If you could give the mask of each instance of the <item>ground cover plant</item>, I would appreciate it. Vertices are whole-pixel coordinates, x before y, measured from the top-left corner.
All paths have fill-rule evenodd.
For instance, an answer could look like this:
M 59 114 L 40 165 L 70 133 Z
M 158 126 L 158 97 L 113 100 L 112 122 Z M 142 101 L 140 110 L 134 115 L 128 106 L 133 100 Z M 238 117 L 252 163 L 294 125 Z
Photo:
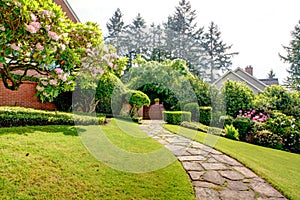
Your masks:
M 231 140 L 223 137 L 219 137 L 214 147 L 215 148 L 236 159 L 251 169 L 278 189 L 287 197 L 291 199 L 300 199 L 299 187 L 300 183 L 300 170 L 299 166 L 300 160 L 300 155 L 283 151 L 263 147 L 243 142 Z M 196 136 L 195 135 L 195 130 L 189 129 L 175 125 L 165 124 L 164 128 L 174 133 L 176 133 L 195 140 L 202 143 L 205 141 L 207 134 L 197 131 Z M 210 135 L 210 137 L 215 137 L 217 136 Z
M 192 186 L 186 173 L 178 162 L 173 163 L 165 168 L 153 172 L 136 174 L 134 173 L 127 173 L 115 170 L 96 160 L 84 147 L 76 131 L 74 126 L 53 126 L 44 126 L 4 128 L 0 128 L 0 196 L 4 199 L 194 199 L 194 195 Z M 101 126 L 108 134 L 110 139 L 119 146 L 135 152 L 146 152 L 158 148 L 162 148 L 160 144 L 149 138 L 141 140 L 124 134 L 116 125 L 116 121 L 114 118 L 109 125 Z M 129 131 L 135 132 L 139 131 L 137 124 L 130 123 L 126 121 L 122 121 Z M 91 126 L 82 126 L 83 129 Z

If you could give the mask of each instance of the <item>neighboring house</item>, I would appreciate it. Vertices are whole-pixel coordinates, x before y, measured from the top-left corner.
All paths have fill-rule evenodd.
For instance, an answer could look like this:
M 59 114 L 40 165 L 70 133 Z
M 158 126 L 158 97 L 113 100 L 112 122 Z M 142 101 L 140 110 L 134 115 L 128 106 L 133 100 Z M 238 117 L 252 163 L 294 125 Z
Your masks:
M 265 87 L 269 85 L 277 84 L 278 85 L 279 83 L 277 78 L 265 79 L 258 79 L 253 76 L 253 67 L 249 66 L 247 66 L 244 70 L 240 68 L 235 69 L 234 71 L 230 70 L 213 83 L 217 88 L 221 88 L 224 82 L 226 82 L 229 78 L 229 80 L 245 82 L 244 83 L 256 94 L 260 93 L 258 92 L 263 92 Z
M 34 97 L 36 91 L 35 89 L 38 83 L 25 81 L 23 83 L 17 91 L 12 91 L 6 88 L 5 87 L 1 79 L 0 81 L 0 106 L 17 106 L 49 110 L 55 110 L 56 108 L 54 103 L 48 103 L 50 102 L 43 103 L 37 98 Z M 53 0 L 54 2 L 62 7 L 62 9 L 66 14 L 74 23 L 79 22 L 78 18 L 67 1 L 68 0 Z M 28 74 L 30 76 L 36 76 L 40 75 L 37 72 L 33 71 L 29 71 Z

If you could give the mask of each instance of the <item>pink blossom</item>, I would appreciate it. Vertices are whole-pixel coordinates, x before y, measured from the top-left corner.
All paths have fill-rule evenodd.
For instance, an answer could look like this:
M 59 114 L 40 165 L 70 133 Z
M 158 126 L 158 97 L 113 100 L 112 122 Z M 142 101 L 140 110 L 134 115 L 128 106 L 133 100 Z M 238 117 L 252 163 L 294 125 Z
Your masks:
M 52 80 L 49 81 L 50 85 L 56 85 L 54 86 L 58 85 L 58 84 L 57 80 L 52 79 Z
M 68 80 L 66 79 L 70 76 L 67 74 L 62 75 L 61 73 L 58 77 L 59 79 L 65 82 Z
M 42 86 L 37 85 L 36 90 L 40 92 L 44 91 L 44 87 Z
M 62 50 L 63 52 L 66 48 L 65 44 L 60 44 L 59 46 Z
M 48 31 L 48 36 L 52 39 L 56 41 L 58 41 L 60 37 L 59 36 L 57 33 L 50 31 Z
M 32 21 L 35 21 L 33 22 L 37 21 L 37 17 L 33 14 L 30 14 Z
M 55 70 L 56 74 L 60 74 L 59 75 L 63 73 L 64 71 L 60 68 L 56 68 Z
M 4 66 L 2 62 L 0 62 L 0 68 L 3 68 Z
M 33 28 L 36 28 L 37 32 L 41 27 L 41 24 L 38 22 L 32 22 L 28 25 L 35 27 Z
M 51 27 L 50 25 L 45 25 L 45 29 L 46 31 L 50 31 Z
M 25 24 L 26 28 L 27 31 L 34 34 L 35 32 L 36 34 L 37 30 L 34 26 Z
M 11 47 L 13 50 L 20 51 L 21 49 L 19 46 L 14 43 L 10 45 L 12 46 Z
M 51 16 L 51 12 L 47 10 L 44 10 L 40 12 L 43 16 L 50 17 Z
M 0 30 L 3 31 L 5 31 L 6 30 L 4 26 L 0 26 Z
M 44 50 L 44 46 L 43 46 L 39 43 L 36 44 L 36 49 L 40 51 Z
M 46 81 L 41 81 L 41 82 L 44 86 L 48 85 L 48 82 Z

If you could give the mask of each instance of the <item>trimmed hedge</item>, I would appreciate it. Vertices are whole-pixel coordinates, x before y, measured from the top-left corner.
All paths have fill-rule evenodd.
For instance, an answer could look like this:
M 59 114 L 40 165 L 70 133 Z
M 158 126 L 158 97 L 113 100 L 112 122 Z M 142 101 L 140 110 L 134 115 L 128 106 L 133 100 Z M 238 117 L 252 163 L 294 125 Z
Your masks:
M 198 122 L 199 120 L 199 107 L 198 103 L 188 103 L 184 105 L 184 109 L 183 110 L 187 112 L 191 112 L 191 120 L 194 121 Z
M 205 125 L 210 125 L 210 124 L 212 117 L 212 107 L 206 106 L 204 107 L 199 107 L 199 111 L 200 115 L 199 122 Z
M 85 113 L 76 114 L 63 112 L 51 111 L 38 110 L 30 108 L 14 107 L 0 107 L 0 127 L 24 126 L 57 125 L 95 125 L 104 124 L 106 119 L 105 116 L 97 116 L 97 117 L 89 115 Z
M 250 131 L 251 127 L 251 122 L 249 118 L 243 117 L 239 117 L 237 118 L 233 121 L 233 125 L 237 130 L 238 128 L 239 134 L 239 139 L 243 141 L 246 141 L 246 137 L 248 132 Z
M 180 122 L 186 121 L 190 122 L 191 120 L 191 112 L 179 111 L 164 111 L 163 113 L 163 117 L 164 121 L 165 121 L 170 124 L 179 125 L 182 123 Z

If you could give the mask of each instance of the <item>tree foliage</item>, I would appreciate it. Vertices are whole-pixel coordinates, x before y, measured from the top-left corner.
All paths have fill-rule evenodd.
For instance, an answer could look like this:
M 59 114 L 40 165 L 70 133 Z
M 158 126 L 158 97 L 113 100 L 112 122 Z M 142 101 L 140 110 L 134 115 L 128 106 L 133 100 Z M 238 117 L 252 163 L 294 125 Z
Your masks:
M 56 5 L 52 0 L 39 0 L 35 1 L 25 0 L 16 1 L 4 0 L 0 2 L 0 73 L 5 87 L 15 90 L 22 84 L 22 79 L 27 75 L 29 71 L 34 71 L 50 79 L 54 85 L 59 84 L 66 90 L 71 89 L 69 82 L 71 78 L 59 78 L 60 75 L 69 76 L 81 66 L 81 59 L 87 55 L 86 48 L 90 46 L 99 44 L 103 42 L 102 35 L 97 25 L 93 23 L 82 24 L 80 23 L 75 24 L 68 19 L 66 17 L 60 6 Z M 21 73 L 21 76 L 14 76 L 15 73 Z M 62 73 L 57 73 L 58 67 Z M 56 91 L 50 91 L 52 96 Z
M 253 92 L 245 83 L 228 80 L 223 84 L 222 91 L 225 94 L 226 104 L 227 115 L 234 117 L 238 116 L 239 110 L 249 110 L 252 106 L 252 102 L 254 98 L 254 94 Z
M 204 35 L 203 47 L 208 54 L 208 60 L 207 67 L 209 71 L 208 76 L 209 74 L 208 80 L 210 80 L 210 82 L 214 82 L 217 77 L 218 73 L 220 70 L 224 71 L 229 68 L 232 64 L 231 58 L 238 53 L 233 53 L 227 52 L 231 49 L 232 45 L 228 45 L 222 41 L 221 37 L 221 33 L 217 25 L 213 22 L 211 22 L 207 32 Z
M 290 65 L 289 69 L 287 70 L 289 74 L 286 83 L 287 86 L 292 88 L 298 91 L 300 91 L 300 20 L 297 25 L 295 27 L 291 34 L 292 35 L 292 39 L 290 42 L 289 46 L 284 46 L 285 51 L 286 49 L 287 55 L 284 55 L 286 56 L 280 55 L 280 56 L 282 60 Z

